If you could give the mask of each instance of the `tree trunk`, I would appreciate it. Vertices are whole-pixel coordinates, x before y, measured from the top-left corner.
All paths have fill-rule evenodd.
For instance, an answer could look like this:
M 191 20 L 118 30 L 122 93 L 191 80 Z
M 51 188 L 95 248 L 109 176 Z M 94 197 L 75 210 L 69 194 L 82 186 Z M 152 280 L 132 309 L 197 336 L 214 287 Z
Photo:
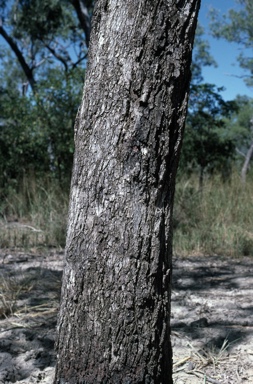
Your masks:
M 154 1 L 97 0 L 94 12 L 87 74 L 82 103 L 76 122 L 75 137 L 75 154 L 72 181 L 66 251 L 66 264 L 64 272 L 61 303 L 58 324 L 58 359 L 54 384 L 139 383 L 172 383 L 172 356 L 170 340 L 170 298 L 172 239 L 172 213 L 175 179 L 187 106 L 190 72 L 191 54 L 200 0 Z
M 253 152 L 253 139 L 252 141 L 245 157 L 245 159 L 241 172 L 242 183 L 245 184 L 246 182 L 246 176 L 249 166 L 250 162 Z M 251 127 L 251 131 L 253 134 L 253 117 L 250 121 Z
M 246 182 L 246 176 L 249 166 L 250 162 L 253 152 L 253 141 L 252 141 L 250 146 L 247 152 L 243 166 L 241 172 L 242 183 L 245 184 Z

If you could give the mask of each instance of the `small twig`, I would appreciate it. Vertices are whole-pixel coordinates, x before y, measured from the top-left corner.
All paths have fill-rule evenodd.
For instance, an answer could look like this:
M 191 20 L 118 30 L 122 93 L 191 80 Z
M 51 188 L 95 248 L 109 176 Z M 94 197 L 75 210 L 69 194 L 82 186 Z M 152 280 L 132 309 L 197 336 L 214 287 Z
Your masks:
M 237 148 L 236 147 L 236 152 L 245 158 L 246 158 L 246 154 L 245 154 L 240 150 Z
M 201 378 L 203 377 L 200 375 L 203 375 L 206 381 L 211 383 L 212 384 L 221 384 L 220 382 L 215 379 L 212 378 L 208 376 L 204 373 L 202 371 L 192 370 L 194 371 L 190 371 L 186 372 L 189 374 L 193 374 L 198 377 Z
M 188 343 L 188 344 L 194 352 L 201 360 L 203 364 L 206 364 L 207 360 L 202 356 L 201 357 L 201 353 L 200 355 L 197 350 L 195 350 L 197 349 L 193 347 L 191 343 Z
M 189 356 L 175 363 L 173 366 L 175 368 L 183 364 L 191 358 L 191 356 Z
M 225 76 L 228 76 L 237 78 L 242 79 L 246 78 L 250 78 L 250 75 L 237 75 L 229 73 L 224 73 Z
M 36 317 L 43 317 L 41 316 L 46 315 L 52 313 L 57 312 L 58 308 L 45 308 L 45 309 L 38 312 L 31 313 L 31 312 L 23 314 L 22 313 L 20 310 L 18 314 L 20 318 L 20 319 L 24 319 L 29 318 L 27 319 L 32 319 Z
M 241 378 L 240 378 L 238 365 L 237 364 L 236 373 L 239 384 L 241 382 Z
M 18 224 L 18 226 L 24 227 L 32 230 L 35 232 L 44 232 L 40 229 L 37 229 L 31 226 L 22 224 Z
M 43 232 L 43 230 L 32 227 L 32 226 L 19 223 L 9 223 L 5 224 L 2 224 L 6 227 L 21 227 L 25 228 L 30 229 L 35 232 Z
M 3 333 L 9 331 L 13 329 L 22 328 L 29 328 L 27 329 L 32 328 L 28 325 L 25 325 L 23 324 L 10 321 L 10 322 L 7 323 L 14 326 L 11 327 L 6 329 L 1 330 L 0 332 Z

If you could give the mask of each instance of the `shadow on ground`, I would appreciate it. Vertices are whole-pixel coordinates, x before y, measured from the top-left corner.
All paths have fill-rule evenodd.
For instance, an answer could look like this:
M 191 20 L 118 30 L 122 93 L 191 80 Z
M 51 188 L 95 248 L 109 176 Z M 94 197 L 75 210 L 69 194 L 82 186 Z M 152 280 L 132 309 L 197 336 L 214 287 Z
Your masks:
M 179 332 L 181 337 L 186 337 L 190 340 L 194 341 L 199 341 L 198 345 L 208 349 L 221 349 L 225 339 L 229 348 L 234 347 L 245 342 L 252 333 L 253 327 L 253 309 L 251 296 L 252 292 L 251 289 L 253 282 L 253 267 L 251 258 L 232 259 L 213 256 L 208 257 L 194 257 L 182 259 L 179 258 L 174 260 L 172 296 L 172 328 L 175 332 Z
M 31 383 L 51 384 L 53 380 L 55 361 L 56 357 L 54 349 L 57 313 L 58 312 L 63 264 L 63 252 L 54 251 L 32 252 L 20 252 L 9 250 L 0 251 L 0 383 L 8 383 L 26 384 Z M 248 345 L 252 345 L 253 313 L 252 297 L 253 271 L 251 258 L 243 258 L 238 260 L 216 257 L 192 257 L 190 258 L 176 258 L 174 262 L 172 296 L 172 336 L 173 352 L 176 360 L 189 355 L 189 351 L 217 353 L 223 348 L 225 340 L 227 350 L 232 352 L 236 350 L 243 351 Z M 196 383 L 187 379 L 186 383 Z
M 0 383 L 38 383 L 52 383 L 56 356 L 54 349 L 57 314 L 59 306 L 63 261 L 63 253 L 55 252 L 31 253 L 6 251 L 1 255 L 0 268 L 0 287 L 1 291 L 0 310 L 1 317 L 0 324 Z

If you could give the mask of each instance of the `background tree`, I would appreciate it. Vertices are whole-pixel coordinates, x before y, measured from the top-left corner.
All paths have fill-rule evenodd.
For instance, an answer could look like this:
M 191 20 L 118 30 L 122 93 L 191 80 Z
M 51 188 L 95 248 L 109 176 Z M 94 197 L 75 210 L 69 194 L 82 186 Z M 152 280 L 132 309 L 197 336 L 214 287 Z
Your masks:
M 238 57 L 238 61 L 241 67 L 249 73 L 249 74 L 241 76 L 245 81 L 247 85 L 252 86 L 253 82 L 253 28 L 252 20 L 253 16 L 253 4 L 251 0 L 237 0 L 238 6 L 238 10 L 232 9 L 229 11 L 228 15 L 221 16 L 217 10 L 213 9 L 210 14 L 211 20 L 211 30 L 214 36 L 218 38 L 223 38 L 230 42 L 238 43 L 241 53 Z M 245 181 L 246 174 L 253 151 L 253 144 L 251 139 L 249 145 L 242 170 L 242 180 Z M 251 117 L 248 121 L 248 125 L 252 126 Z M 252 133 L 251 135 L 248 137 L 252 137 Z
M 69 180 L 72 167 L 73 145 L 73 126 L 81 95 L 84 78 L 92 8 L 93 1 L 68 1 L 48 0 L 44 2 L 23 0 L 18 2 L 0 1 L 0 24 L 1 52 L 0 58 L 1 66 L 1 85 L 0 138 L 2 145 L 0 149 L 1 166 L 0 187 L 4 188 L 7 184 L 17 185 L 24 174 L 28 174 L 32 170 L 37 175 L 44 175 L 49 173 L 60 180 Z
M 238 58 L 238 62 L 242 68 L 249 72 L 249 74 L 244 76 L 246 84 L 253 86 L 253 25 L 252 21 L 253 17 L 253 4 L 251 0 L 236 0 L 239 6 L 239 10 L 231 9 L 230 10 L 227 15 L 221 16 L 217 10 L 213 9 L 210 14 L 211 20 L 210 27 L 214 36 L 218 38 L 223 38 L 230 42 L 238 43 L 241 53 Z
M 1 107 L 0 116 L 0 156 L 1 162 L 0 187 L 4 189 L 8 184 L 13 186 L 17 185 L 24 174 L 34 173 L 42 176 L 50 173 L 60 181 L 69 180 L 72 167 L 73 145 L 73 126 L 80 99 L 82 85 L 80 80 L 82 77 L 77 69 L 66 76 L 61 70 L 57 68 L 46 71 L 44 79 L 40 81 L 39 92 L 26 98 L 20 93 L 15 80 L 20 74 L 20 68 L 10 63 L 9 70 L 7 65 L 3 67 L 0 77 L 1 81 L 0 96 Z
M 237 109 L 228 120 L 226 124 L 229 130 L 231 136 L 236 144 L 237 159 L 239 160 L 239 164 L 241 168 L 241 174 L 242 180 L 245 184 L 246 179 L 246 175 L 250 165 L 250 161 L 252 157 L 253 149 L 253 100 L 246 96 L 237 96 L 235 102 L 237 106 Z
M 161 1 L 157 4 L 147 1 L 139 2 L 119 0 L 109 3 L 105 0 L 98 0 L 95 7 L 89 55 L 89 63 L 80 114 L 76 122 L 75 151 L 66 252 L 66 263 L 63 280 L 62 297 L 58 326 L 58 358 L 55 383 L 172 383 L 172 362 L 170 340 L 170 299 L 172 236 L 172 213 L 175 179 L 187 106 L 191 56 L 195 28 L 200 2 L 196 0 L 175 2 Z
M 74 68 L 79 64 L 86 59 L 87 48 L 89 43 L 91 13 L 93 5 L 92 0 L 75 0 L 71 1 L 47 0 L 42 2 L 38 0 L 20 0 L 22 1 L 8 3 L 5 1 L 0 1 L 0 34 L 8 45 L 18 61 L 32 90 L 35 91 L 36 79 L 35 74 L 39 69 L 45 65 L 55 61 L 61 64 L 66 72 Z M 86 45 L 84 44 L 83 33 L 85 34 L 85 39 Z
M 199 185 L 201 190 L 203 184 L 204 174 L 207 170 L 208 173 L 219 172 L 227 179 L 231 171 L 232 161 L 235 155 L 235 141 L 226 122 L 226 120 L 236 108 L 235 102 L 225 102 L 220 95 L 220 89 L 211 84 L 200 84 L 196 85 L 192 84 L 191 87 L 186 129 L 182 154 L 181 163 L 185 171 L 198 171 L 199 175 Z
M 221 172 L 224 176 L 228 174 L 231 169 L 231 162 L 235 154 L 235 145 L 231 134 L 229 131 L 229 126 L 225 124 L 226 120 L 235 109 L 235 102 L 225 102 L 221 95 L 222 87 L 219 88 L 212 84 L 203 82 L 202 69 L 205 66 L 217 66 L 215 61 L 209 52 L 210 47 L 207 41 L 203 39 L 204 29 L 198 25 L 194 44 L 192 66 L 192 76 L 190 88 L 190 95 L 182 155 L 180 161 L 180 175 L 196 172 L 199 174 L 199 183 L 200 189 L 203 185 L 204 173 Z

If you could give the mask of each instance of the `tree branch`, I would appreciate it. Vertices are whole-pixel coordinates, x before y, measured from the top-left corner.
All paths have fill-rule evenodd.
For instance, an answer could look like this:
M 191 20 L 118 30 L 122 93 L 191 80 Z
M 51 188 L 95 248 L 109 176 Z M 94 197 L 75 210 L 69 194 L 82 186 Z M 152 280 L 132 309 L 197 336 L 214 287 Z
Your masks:
M 2 24 L 2 20 L 0 17 L 0 33 L 6 41 L 12 50 L 15 54 L 22 68 L 33 91 L 34 92 L 35 92 L 35 88 L 36 82 L 34 78 L 32 70 L 27 63 L 23 55 L 15 41 L 12 38 L 6 31 L 3 27 Z
M 89 14 L 88 7 L 86 4 L 86 0 L 71 0 L 71 2 L 76 11 L 81 27 L 83 30 L 85 34 L 85 40 L 87 48 L 89 47 L 90 36 L 91 26 L 91 19 Z
M 245 158 L 246 158 L 246 154 L 245 154 L 240 150 L 238 149 L 240 148 L 236 148 L 236 151 L 237 153 Z
M 249 75 L 237 75 L 229 73 L 224 73 L 224 75 L 237 78 L 242 79 L 247 78 L 251 78 L 251 76 Z
M 77 67 L 83 60 L 87 59 L 87 54 L 81 57 L 74 63 L 73 62 L 72 69 Z
M 41 40 L 45 47 L 51 52 L 53 56 L 63 64 L 66 72 L 68 72 L 69 68 L 67 62 L 67 61 L 64 57 L 57 53 L 55 49 L 50 46 L 50 45 L 45 42 L 46 41 Z

